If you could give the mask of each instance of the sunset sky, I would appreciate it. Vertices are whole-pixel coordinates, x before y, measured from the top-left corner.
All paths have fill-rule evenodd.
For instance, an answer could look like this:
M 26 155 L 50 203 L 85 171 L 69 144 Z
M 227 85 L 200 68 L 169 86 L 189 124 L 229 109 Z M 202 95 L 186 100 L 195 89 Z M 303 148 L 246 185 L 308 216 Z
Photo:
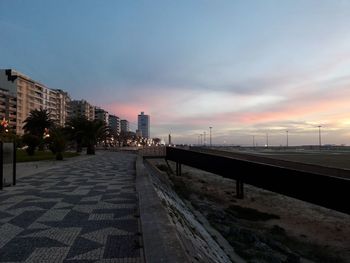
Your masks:
M 84 99 L 136 124 L 137 115 L 142 111 L 151 115 L 151 136 L 165 138 L 170 131 L 176 143 L 197 143 L 199 133 L 209 133 L 209 126 L 213 127 L 213 144 L 252 144 L 253 135 L 259 145 L 265 144 L 265 137 L 268 132 L 270 145 L 286 145 L 286 130 L 289 130 L 289 144 L 318 144 L 318 126 L 322 125 L 322 142 L 326 144 L 350 144 L 350 1 L 332 0 L 251 1 L 167 0 L 156 1 L 124 0 L 57 0 L 0 0 L 0 68 L 13 68 L 53 88 L 58 88 L 68 91 L 73 99 Z

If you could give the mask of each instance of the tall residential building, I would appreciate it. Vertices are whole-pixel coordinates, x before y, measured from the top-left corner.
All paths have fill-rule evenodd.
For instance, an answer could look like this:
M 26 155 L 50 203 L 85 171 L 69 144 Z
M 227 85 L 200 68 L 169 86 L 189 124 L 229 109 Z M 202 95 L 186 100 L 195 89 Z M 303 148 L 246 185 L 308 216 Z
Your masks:
M 58 90 L 51 89 L 27 76 L 12 69 L 4 69 L 0 71 L 0 85 L 3 90 L 7 90 L 10 94 L 15 94 L 17 102 L 16 105 L 16 133 L 20 135 L 24 133 L 23 127 L 24 125 L 24 121 L 29 115 L 32 110 L 39 109 L 44 109 L 48 110 L 51 119 L 58 124 L 63 123 L 65 112 L 62 117 L 60 109 L 61 97 Z
M 84 100 L 73 100 L 70 102 L 71 110 L 71 116 L 74 117 L 84 116 L 89 120 L 94 120 L 95 118 L 95 107 L 86 101 Z
M 109 115 L 109 121 L 108 125 L 109 125 L 114 134 L 116 134 L 120 133 L 120 120 L 118 116 L 113 115 Z
M 140 130 L 142 134 L 142 137 L 146 138 L 150 138 L 150 117 L 149 115 L 145 115 L 142 111 L 140 115 L 138 115 L 138 130 Z
M 57 101 L 57 109 L 59 117 L 58 121 L 58 125 L 62 126 L 63 127 L 68 120 L 71 115 L 71 103 L 70 105 L 71 99 L 68 93 L 62 90 L 58 89 L 54 91 L 56 91 Z
M 129 122 L 126 120 L 121 120 L 120 122 L 121 132 L 129 132 L 130 130 L 129 126 Z
M 5 119 L 8 125 L 7 129 L 10 131 L 16 132 L 16 128 L 17 124 L 16 117 L 17 105 L 16 98 L 15 94 L 7 90 L 1 88 L 1 85 L 0 87 L 0 122 Z
M 104 122 L 107 126 L 109 122 L 109 113 L 103 109 L 101 108 L 96 107 L 95 110 L 95 118 L 96 120 L 100 120 Z

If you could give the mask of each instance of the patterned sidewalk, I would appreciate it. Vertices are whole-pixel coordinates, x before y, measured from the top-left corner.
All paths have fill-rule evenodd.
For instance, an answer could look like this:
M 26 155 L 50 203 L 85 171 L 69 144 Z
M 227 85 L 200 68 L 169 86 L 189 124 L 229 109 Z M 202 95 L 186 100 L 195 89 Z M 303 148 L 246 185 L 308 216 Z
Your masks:
M 143 252 L 139 227 L 138 202 L 135 187 L 135 155 L 122 153 L 105 152 L 101 155 L 87 160 L 70 164 L 64 167 L 52 169 L 45 172 L 21 178 L 15 187 L 10 187 L 0 192 L 0 262 L 64 262 L 68 263 L 89 262 L 143 262 Z

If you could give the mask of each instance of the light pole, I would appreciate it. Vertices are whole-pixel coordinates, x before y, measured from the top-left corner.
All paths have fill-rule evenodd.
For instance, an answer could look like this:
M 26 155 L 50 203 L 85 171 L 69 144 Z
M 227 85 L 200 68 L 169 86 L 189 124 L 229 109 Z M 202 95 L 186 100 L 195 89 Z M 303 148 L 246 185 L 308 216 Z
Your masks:
M 204 130 L 204 146 L 206 146 L 206 132 Z
M 289 131 L 287 130 L 286 129 L 286 133 L 287 139 L 286 144 L 287 148 L 289 145 L 289 143 L 288 138 L 289 140 L 288 135 Z
M 266 146 L 268 149 L 269 145 L 269 141 L 268 132 L 266 132 Z
M 210 131 L 210 148 L 212 145 L 212 127 L 209 127 Z
M 323 126 L 320 125 L 318 126 L 319 130 L 319 148 L 320 150 L 322 145 L 321 140 L 321 127 Z

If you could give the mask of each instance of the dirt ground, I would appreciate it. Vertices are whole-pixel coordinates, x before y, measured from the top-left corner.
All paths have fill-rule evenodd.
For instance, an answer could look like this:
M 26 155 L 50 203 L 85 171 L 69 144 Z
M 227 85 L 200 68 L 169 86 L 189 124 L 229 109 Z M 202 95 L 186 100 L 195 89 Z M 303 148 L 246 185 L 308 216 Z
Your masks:
M 183 198 L 187 200 L 199 211 L 206 216 L 208 220 L 229 242 L 240 256 L 250 262 L 350 262 L 350 216 L 345 214 L 314 205 L 248 185 L 244 185 L 245 195 L 244 199 L 237 199 L 235 195 L 235 181 L 216 175 L 192 168 L 183 166 L 183 176 L 176 176 L 171 173 L 164 160 L 151 160 L 155 166 L 164 171 L 164 176 L 168 176 L 178 194 Z M 173 172 L 175 166 L 170 162 Z

